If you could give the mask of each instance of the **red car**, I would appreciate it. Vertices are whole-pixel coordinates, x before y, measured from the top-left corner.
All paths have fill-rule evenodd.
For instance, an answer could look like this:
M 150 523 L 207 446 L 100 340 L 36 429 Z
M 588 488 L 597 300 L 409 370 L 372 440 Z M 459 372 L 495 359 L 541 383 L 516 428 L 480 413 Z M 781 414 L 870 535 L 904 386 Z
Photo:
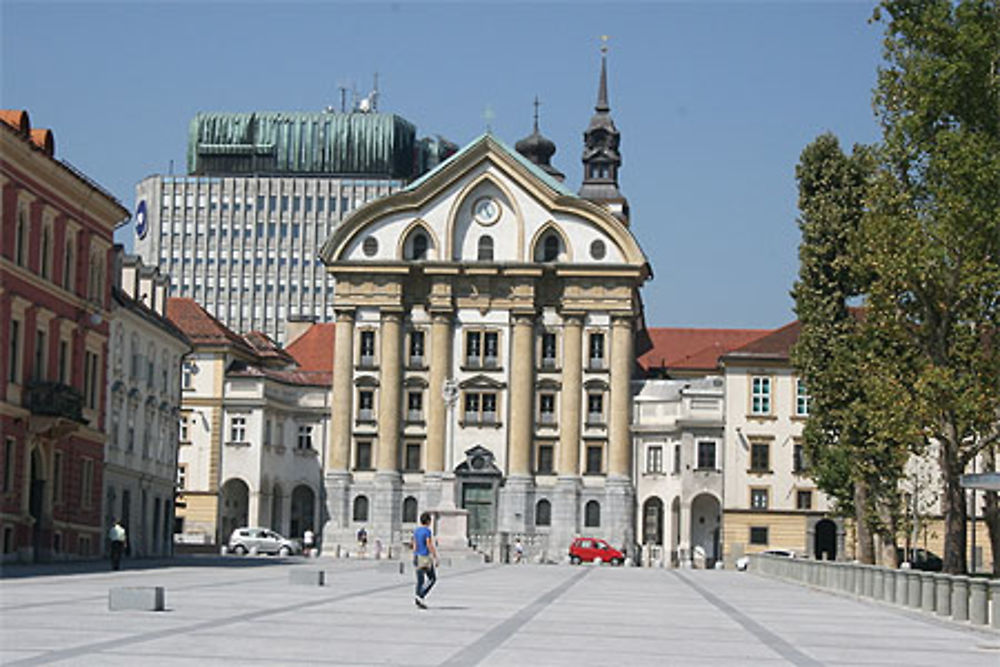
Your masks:
M 570 563 L 577 564 L 584 562 L 591 562 L 599 558 L 602 562 L 609 562 L 614 565 L 620 565 L 624 563 L 624 553 L 612 547 L 605 540 L 594 538 L 575 538 L 569 549 Z

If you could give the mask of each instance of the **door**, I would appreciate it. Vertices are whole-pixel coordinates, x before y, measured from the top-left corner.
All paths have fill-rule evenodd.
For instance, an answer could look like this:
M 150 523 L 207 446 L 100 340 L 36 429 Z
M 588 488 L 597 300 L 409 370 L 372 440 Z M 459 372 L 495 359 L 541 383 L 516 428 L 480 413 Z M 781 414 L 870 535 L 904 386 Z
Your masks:
M 465 483 L 462 487 L 462 507 L 468 511 L 468 533 L 473 534 L 489 534 L 494 532 L 493 518 L 494 510 L 493 485 L 488 483 Z
M 814 552 L 815 558 L 819 560 L 836 560 L 837 554 L 837 528 L 835 522 L 829 519 L 822 519 L 815 525 Z

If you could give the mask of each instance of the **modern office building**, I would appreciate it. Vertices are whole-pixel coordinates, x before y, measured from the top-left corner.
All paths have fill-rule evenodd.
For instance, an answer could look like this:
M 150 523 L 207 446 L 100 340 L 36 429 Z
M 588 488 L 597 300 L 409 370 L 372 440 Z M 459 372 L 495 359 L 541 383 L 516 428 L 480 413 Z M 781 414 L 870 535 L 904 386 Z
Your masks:
M 395 192 L 448 155 L 455 147 L 442 139 L 417 139 L 414 126 L 396 114 L 355 112 L 299 113 L 200 113 L 191 121 L 186 176 L 154 175 L 142 180 L 136 188 L 135 253 L 173 278 L 171 296 L 193 298 L 226 325 L 238 331 L 260 330 L 279 342 L 284 338 L 284 323 L 290 319 L 333 320 L 333 282 L 316 256 L 319 248 L 344 216 L 362 204 Z

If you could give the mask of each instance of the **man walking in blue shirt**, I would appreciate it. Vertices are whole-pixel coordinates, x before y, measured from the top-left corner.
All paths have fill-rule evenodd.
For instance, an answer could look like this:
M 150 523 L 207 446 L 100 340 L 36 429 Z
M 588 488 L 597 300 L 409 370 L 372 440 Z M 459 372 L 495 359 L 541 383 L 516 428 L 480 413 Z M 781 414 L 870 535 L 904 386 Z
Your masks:
M 431 516 L 430 512 L 423 512 L 420 517 L 420 525 L 414 532 L 413 538 L 414 544 L 414 563 L 417 577 L 415 603 L 420 609 L 427 609 L 424 599 L 436 582 L 436 573 L 435 568 L 438 563 L 438 555 L 433 540 L 432 532 L 430 528 Z

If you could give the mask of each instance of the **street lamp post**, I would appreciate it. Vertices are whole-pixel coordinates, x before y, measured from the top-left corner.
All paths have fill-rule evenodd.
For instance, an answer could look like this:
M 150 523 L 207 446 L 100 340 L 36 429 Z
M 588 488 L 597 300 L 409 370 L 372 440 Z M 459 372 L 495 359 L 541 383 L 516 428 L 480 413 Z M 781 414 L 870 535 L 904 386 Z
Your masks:
M 447 433 L 443 482 L 444 489 L 441 504 L 443 508 L 455 508 L 454 489 L 453 460 L 454 454 L 454 433 L 455 429 L 454 412 L 458 397 L 458 383 L 450 377 L 442 384 L 442 397 L 446 404 L 448 409 Z

